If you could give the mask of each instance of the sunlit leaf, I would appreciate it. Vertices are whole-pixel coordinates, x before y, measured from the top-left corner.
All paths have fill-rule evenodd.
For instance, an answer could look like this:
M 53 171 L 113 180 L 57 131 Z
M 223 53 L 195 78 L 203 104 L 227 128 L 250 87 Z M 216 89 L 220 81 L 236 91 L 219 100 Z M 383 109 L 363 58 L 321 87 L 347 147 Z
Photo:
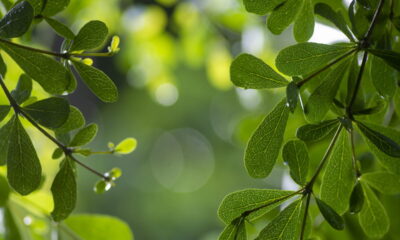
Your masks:
M 294 28 L 294 30 L 293 30 L 295 38 L 297 42 L 304 42 L 310 39 L 313 34 L 314 30 L 314 11 L 313 7 L 312 2 L 311 0 L 304 0 L 302 8 L 295 21 Z
M 307 179 L 308 168 L 309 164 L 309 157 L 307 148 L 306 144 L 302 141 L 298 140 L 292 140 L 285 144 L 283 149 L 282 154 L 284 160 L 289 166 L 290 170 L 290 174 L 294 181 L 300 185 L 304 185 Z
M 83 146 L 91 142 L 95 137 L 97 135 L 98 127 L 96 124 L 92 123 L 83 128 L 75 135 L 70 144 L 71 147 Z
M 137 144 L 137 140 L 133 138 L 127 138 L 122 141 L 115 147 L 114 151 L 120 154 L 128 154 L 132 152 L 136 149 Z
M 380 171 L 381 172 L 371 172 L 363 174 L 361 178 L 361 181 L 366 183 L 375 189 L 384 194 L 400 194 L 400 176 L 392 173 Z
M 289 114 L 289 109 L 286 105 L 286 99 L 283 99 L 266 117 L 253 134 L 250 139 L 247 146 L 245 156 L 245 165 L 249 175 L 255 178 L 262 178 L 267 177 L 272 170 L 274 166 L 282 145 L 283 138 Z
M 296 18 L 298 14 L 301 9 L 303 1 L 295 0 L 287 0 L 280 6 L 273 11 L 269 16 L 267 22 L 268 29 L 273 33 L 275 34 L 279 34 L 283 32 Z

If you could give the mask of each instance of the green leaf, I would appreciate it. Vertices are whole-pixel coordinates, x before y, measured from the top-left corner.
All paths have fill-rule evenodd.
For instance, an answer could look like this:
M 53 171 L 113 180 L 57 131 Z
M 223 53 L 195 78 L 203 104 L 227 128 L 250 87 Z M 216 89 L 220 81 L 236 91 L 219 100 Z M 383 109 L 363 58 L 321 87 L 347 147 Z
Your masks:
M 65 222 L 66 226 L 74 233 L 78 235 L 81 239 L 85 239 L 108 240 L 112 239 L 125 240 L 133 240 L 134 238 L 132 233 L 128 225 L 124 222 L 116 218 L 108 216 L 102 215 L 92 215 L 80 214 L 70 216 Z
M 115 147 L 114 151 L 120 154 L 129 154 L 135 150 L 137 146 L 137 140 L 133 138 L 127 138 L 122 141 Z
M 294 113 L 295 109 L 296 108 L 299 96 L 299 89 L 297 85 L 294 81 L 293 81 L 289 83 L 286 89 L 286 92 L 287 104 L 291 112 Z
M 245 212 L 253 210 L 260 209 L 264 207 L 271 206 L 269 209 L 270 210 L 289 198 L 289 196 L 294 193 L 291 191 L 274 190 L 266 189 L 246 189 L 240 191 L 234 192 L 226 196 L 223 200 L 218 210 L 218 215 L 223 222 L 230 224 L 234 220 L 241 216 Z
M 53 159 L 57 159 L 61 157 L 62 157 L 63 153 L 64 153 L 62 149 L 61 148 L 57 148 L 53 151 L 52 158 Z
M 15 190 L 22 195 L 26 195 L 37 189 L 39 187 L 41 180 L 41 166 L 35 150 L 30 138 L 23 127 L 18 117 L 14 116 L 10 121 L 11 129 L 9 140 L 7 159 L 7 176 L 10 186 Z
M 23 34 L 27 32 L 30 26 L 33 19 L 33 9 L 31 5 L 27 1 L 22 1 L 13 7 L 0 21 L 0 37 L 7 38 L 13 38 L 22 36 Z
M 338 45 L 329 45 L 314 43 L 300 43 L 295 45 L 288 47 L 280 51 L 276 59 L 276 65 L 279 70 L 283 73 L 291 76 L 303 75 L 311 72 L 317 70 L 333 60 L 341 56 L 350 51 L 354 48 L 354 44 Z
M 310 39 L 313 35 L 315 22 L 314 21 L 314 12 L 312 2 L 311 0 L 304 0 L 303 3 L 304 1 L 302 8 L 295 21 L 294 27 L 293 32 L 294 30 L 294 36 L 297 42 L 304 42 Z
M 238 230 L 238 228 L 237 224 L 231 223 L 225 227 L 223 231 L 220 235 L 218 239 L 219 240 L 235 240 L 236 234 Z
M 299 232 L 301 223 L 301 215 L 302 201 L 299 199 L 292 203 L 287 207 L 275 218 L 261 231 L 259 235 L 256 239 L 259 240 L 294 240 L 298 239 Z
M 343 61 L 340 65 L 336 66 L 324 79 L 322 83 L 316 88 L 309 98 L 307 103 L 305 107 L 306 109 L 306 117 L 308 121 L 313 122 L 318 122 L 322 120 L 330 109 L 333 100 L 339 88 L 341 81 L 345 74 L 348 69 L 349 61 Z
M 15 90 L 12 91 L 11 94 L 15 101 L 19 104 L 21 104 L 27 100 L 28 100 L 31 95 L 32 89 L 32 82 L 31 78 L 27 75 L 26 74 L 22 74 L 19 79 Z
M 351 193 L 353 189 L 353 185 L 355 181 L 355 176 L 353 171 L 351 147 L 347 131 L 342 130 L 336 142 L 326 167 L 321 184 L 320 195 L 321 199 L 324 201 L 336 211 L 340 214 L 344 213 L 348 210 Z
M 53 28 L 56 33 L 62 37 L 66 38 L 71 40 L 75 38 L 75 35 L 67 26 L 60 22 L 56 20 L 51 18 L 45 17 L 46 22 Z
M 286 0 L 271 0 L 267 1 L 263 0 L 243 0 L 244 4 L 247 11 L 253 13 L 261 15 L 264 15 L 273 10 L 279 5 L 285 1 Z
M 334 228 L 338 230 L 343 230 L 344 228 L 344 221 L 342 217 L 337 213 L 336 213 L 334 209 L 332 208 L 327 204 L 323 201 L 317 198 L 315 198 L 319 209 L 326 221 Z
M 91 21 L 87 23 L 86 23 L 80 30 L 76 37 L 74 38 L 73 43 L 70 49 L 70 51 L 72 51 L 87 50 L 96 48 L 103 44 L 108 34 L 108 29 L 106 25 L 102 22 L 100 21 Z
M 34 10 L 34 16 L 39 15 L 41 13 L 43 5 L 43 0 L 25 0 L 30 3 Z
M 281 34 L 296 18 L 302 6 L 302 1 L 296 0 L 287 0 L 287 1 L 283 3 L 279 7 L 275 8 L 268 18 L 267 25 L 269 30 L 274 34 Z
M 70 108 L 67 100 L 60 98 L 56 97 L 52 97 L 34 103 L 24 107 L 23 110 L 28 114 L 38 123 L 48 128 L 53 129 L 60 127 L 67 121 L 69 114 Z
M 366 183 L 375 189 L 384 194 L 394 194 L 392 195 L 400 194 L 400 176 L 396 175 L 392 173 L 386 172 L 380 171 L 382 172 L 372 172 L 363 174 L 361 178 L 361 181 Z
M 304 185 L 306 183 L 309 164 L 309 157 L 307 148 L 306 144 L 302 141 L 298 140 L 293 140 L 286 143 L 283 149 L 283 158 L 285 162 L 289 165 L 290 170 L 290 174 L 293 180 L 300 185 Z
M 7 203 L 9 198 L 10 192 L 10 188 L 6 179 L 4 176 L 0 175 L 0 207 L 2 207 L 6 206 Z
M 10 111 L 11 107 L 8 105 L 0 105 L 0 122 L 4 120 L 4 119 L 8 114 Z
M 364 198 L 365 200 L 364 194 L 364 190 L 363 192 L 362 186 L 360 182 L 357 182 L 353 189 L 350 199 L 350 205 L 349 212 L 353 214 L 359 213 L 362 209 L 364 204 Z
M 94 94 L 101 100 L 105 102 L 113 102 L 117 101 L 118 97 L 118 91 L 115 85 L 111 79 L 103 72 L 93 67 L 87 65 L 83 63 L 74 61 L 73 63 L 77 71 L 85 83 Z
M 70 144 L 71 147 L 83 146 L 91 142 L 95 137 L 97 135 L 98 127 L 96 124 L 92 123 L 83 128 L 75 135 Z
M 368 185 L 364 184 L 362 186 L 364 191 L 365 199 L 363 208 L 359 214 L 359 221 L 362 228 L 366 235 L 372 238 L 380 239 L 388 232 L 390 225 L 390 221 L 387 214 L 385 209 L 382 204 L 378 199 L 375 194 L 369 187 Z
M 296 134 L 297 138 L 298 138 L 306 142 L 310 142 L 319 141 L 323 139 L 335 131 L 339 125 L 339 121 L 336 119 L 332 120 L 327 120 L 322 122 L 318 124 L 308 124 L 301 127 L 297 130 Z
M 321 16 L 331 22 L 341 31 L 352 41 L 354 42 L 355 40 L 343 16 L 340 12 L 340 11 L 335 12 L 330 6 L 324 3 L 317 3 L 315 6 L 315 13 Z
M 62 64 L 51 58 L 35 52 L 24 49 L 5 43 L 0 43 L 0 46 L 30 77 L 36 81 L 42 86 L 44 90 L 51 94 L 62 94 L 67 88 L 69 84 L 71 76 L 69 72 L 64 68 Z
M 64 123 L 63 125 L 56 129 L 55 130 L 58 134 L 67 133 L 73 130 L 83 127 L 85 124 L 85 120 L 83 115 L 80 111 L 80 110 L 73 106 L 69 106 L 70 110 L 69 109 L 69 114 L 67 119 Z
M 42 15 L 45 16 L 52 16 L 60 12 L 66 8 L 69 4 L 70 0 L 48 0 L 44 2 L 46 3 L 46 4 L 42 12 Z
M 0 73 L 2 78 L 4 78 L 6 75 L 7 71 L 7 67 L 6 63 L 5 63 L 3 58 L 1 54 L 0 55 Z
M 230 70 L 231 80 L 236 86 L 248 89 L 248 88 L 253 89 L 278 88 L 288 85 L 288 81 L 261 60 L 249 54 L 242 54 L 235 59 L 232 63 Z
M 10 208 L 8 206 L 4 208 L 4 227 L 5 231 L 4 232 L 4 236 L 5 240 L 22 240 L 21 234 L 16 222 L 15 217 L 13 213 Z
M 379 132 L 376 131 L 368 127 L 362 123 L 357 121 L 357 125 L 363 135 L 380 150 L 389 156 L 399 158 L 400 156 L 400 145 L 393 140 Z
M 385 97 L 387 98 L 391 98 L 394 96 L 397 86 L 397 80 L 396 76 L 397 72 L 383 60 L 377 57 L 373 56 L 371 56 L 370 70 L 370 74 L 372 82 L 374 86 L 380 95 Z M 386 77 L 381 77 L 384 76 Z
M 248 143 L 245 154 L 245 165 L 249 175 L 255 178 L 262 178 L 267 177 L 272 170 L 278 157 L 282 144 L 285 130 L 289 114 L 289 109 L 286 105 L 286 99 L 283 99 L 266 117 L 253 134 Z
M 12 128 L 12 121 L 9 121 L 9 122 L 0 128 L 0 165 L 2 165 L 6 164 L 8 151 L 9 141 Z
M 67 157 L 62 163 L 61 167 L 54 180 L 51 187 L 51 191 L 53 196 L 54 208 L 51 215 L 54 220 L 58 222 L 67 218 L 75 207 L 77 195 L 77 187 L 76 178 L 72 164 L 71 160 Z
M 400 53 L 395 52 L 391 50 L 370 49 L 369 49 L 368 50 L 369 52 L 378 57 L 383 59 L 387 64 L 398 71 L 400 71 Z
M 94 188 L 95 193 L 100 194 L 102 194 L 107 191 L 111 188 L 111 183 L 104 180 L 105 179 L 100 179 L 102 180 L 97 181 Z

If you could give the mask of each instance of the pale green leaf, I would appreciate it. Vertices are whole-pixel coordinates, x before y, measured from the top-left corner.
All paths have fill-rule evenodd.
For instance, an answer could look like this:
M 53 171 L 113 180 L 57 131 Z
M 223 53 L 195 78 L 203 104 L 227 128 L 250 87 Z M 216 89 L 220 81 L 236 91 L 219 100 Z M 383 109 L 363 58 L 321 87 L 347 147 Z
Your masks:
M 350 51 L 354 46 L 353 44 L 339 45 L 328 45 L 316 43 L 300 43 L 295 45 L 288 47 L 280 51 L 276 59 L 276 65 L 279 70 L 283 73 L 291 76 L 303 75 L 311 72 L 317 70 L 333 60 L 341 56 Z
M 379 171 L 381 172 L 371 172 L 363 174 L 361 178 L 361 181 L 366 183 L 375 189 L 384 194 L 400 194 L 400 176 L 398 175 L 392 174 L 394 173 Z
M 18 117 L 16 115 L 10 120 L 11 124 L 11 130 L 9 140 L 7 159 L 7 176 L 10 186 L 15 190 L 22 195 L 26 195 L 37 189 L 39 187 L 41 180 L 41 166 L 34 147 L 29 136 L 23 127 Z
M 369 187 L 368 185 L 364 184 L 362 185 L 364 192 L 365 198 L 364 205 L 359 215 L 359 221 L 362 228 L 367 236 L 378 239 L 382 238 L 388 231 L 390 227 L 390 221 L 384 207 L 375 194 Z
M 116 153 L 123 154 L 128 154 L 132 152 L 136 149 L 137 145 L 137 140 L 134 138 L 126 138 L 117 145 L 114 150 Z
M 283 149 L 282 154 L 284 160 L 289 166 L 290 170 L 290 174 L 293 180 L 300 185 L 304 185 L 306 183 L 309 164 L 309 157 L 307 148 L 306 144 L 302 141 L 298 140 L 292 140 L 285 144 Z
M 103 72 L 93 67 L 80 62 L 73 62 L 73 63 L 77 71 L 85 83 L 94 94 L 101 100 L 105 102 L 113 102 L 117 101 L 118 97 L 118 91 L 115 85 L 111 79 Z
M 255 13 L 260 15 L 264 15 L 273 10 L 279 5 L 285 1 L 286 0 L 271 0 L 267 1 L 263 0 L 243 0 L 245 7 L 248 12 Z
M 51 214 L 53 220 L 58 222 L 67 218 L 75 207 L 77 195 L 77 187 L 76 178 L 72 164 L 71 160 L 67 157 L 62 163 L 61 167 L 54 180 L 52 184 L 51 189 L 52 194 L 54 203 L 54 208 Z
M 304 0 L 303 3 L 304 1 L 302 8 L 295 21 L 294 27 L 293 32 L 294 30 L 294 36 L 297 42 L 304 42 L 310 39 L 313 34 L 314 30 L 314 11 L 313 7 L 312 2 L 311 0 Z
M 112 239 L 119 240 L 133 240 L 134 238 L 132 233 L 128 225 L 124 222 L 114 217 L 107 216 L 103 215 L 94 215 L 80 214 L 78 215 L 73 215 L 66 219 L 65 224 L 70 230 L 82 239 L 89 240 L 108 240 Z
M 355 175 L 353 170 L 351 149 L 349 137 L 347 131 L 342 129 L 331 154 L 327 164 L 325 170 L 322 180 L 320 192 L 321 199 L 334 209 L 339 214 L 345 213 L 348 209 L 351 194 L 355 180 Z
M 80 30 L 74 39 L 71 47 L 70 50 L 71 51 L 87 50 L 96 48 L 103 44 L 108 34 L 108 29 L 106 25 L 102 22 L 100 21 L 91 21 L 87 23 L 80 29 Z
M 269 30 L 274 34 L 279 34 L 283 32 L 296 18 L 302 6 L 302 1 L 296 0 L 287 0 L 280 6 L 273 11 L 268 18 L 267 25 Z
M 324 121 L 318 124 L 308 124 L 301 127 L 297 130 L 296 134 L 297 138 L 298 138 L 304 141 L 309 142 L 319 141 L 323 139 L 333 132 L 339 125 L 339 121 L 336 119 L 332 120 L 330 120 Z
M 255 178 L 262 178 L 267 177 L 272 170 L 278 157 L 282 144 L 285 130 L 289 114 L 289 109 L 286 105 L 286 99 L 283 99 L 266 117 L 253 134 L 248 143 L 245 154 L 245 165 L 249 175 Z
M 74 137 L 71 142 L 70 145 L 72 147 L 82 146 L 87 144 L 91 142 L 95 137 L 97 135 L 98 127 L 96 124 L 92 123 L 93 124 L 90 124 L 78 131 L 78 132 Z
M 13 38 L 22 36 L 23 34 L 27 32 L 30 26 L 33 19 L 34 10 L 29 2 L 23 1 L 14 6 L 0 21 L 0 37 L 7 38 Z
M 242 54 L 235 59 L 232 63 L 230 70 L 231 80 L 236 86 L 248 89 L 248 88 L 253 89 L 276 88 L 282 87 L 287 85 L 288 81 L 261 60 L 251 55 L 247 54 Z
M 239 191 L 235 192 L 228 195 L 224 198 L 218 210 L 218 214 L 221 220 L 227 224 L 229 224 L 234 220 L 241 216 L 244 213 L 249 211 L 256 210 L 272 205 L 276 206 L 283 201 L 289 198 L 289 196 L 294 193 L 290 191 L 275 190 L 265 189 L 246 189 Z
M 236 240 L 235 238 L 237 234 L 238 228 L 237 224 L 233 223 L 231 223 L 225 227 L 223 231 L 220 235 L 218 239 L 219 240 Z

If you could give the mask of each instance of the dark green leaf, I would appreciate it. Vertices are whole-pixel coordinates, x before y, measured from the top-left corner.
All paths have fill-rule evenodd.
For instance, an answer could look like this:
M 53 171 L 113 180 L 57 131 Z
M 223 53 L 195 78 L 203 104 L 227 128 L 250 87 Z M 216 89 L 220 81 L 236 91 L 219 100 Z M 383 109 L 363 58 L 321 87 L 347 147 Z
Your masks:
M 369 187 L 368 185 L 364 184 L 362 186 L 364 191 L 365 199 L 364 205 L 359 215 L 359 220 L 360 224 L 366 235 L 371 238 L 380 239 L 388 232 L 390 225 L 390 221 L 387 214 L 385 209 L 382 204 L 378 199 L 375 194 Z
M 230 70 L 231 80 L 236 86 L 241 87 L 246 89 L 250 88 L 253 89 L 276 88 L 282 87 L 287 85 L 288 81 L 261 60 L 251 55 L 247 54 L 242 54 L 235 59 L 232 63 Z
M 13 38 L 22 36 L 26 32 L 27 32 L 30 26 L 33 19 L 33 9 L 31 5 L 27 1 L 22 1 L 13 7 L 0 21 L 0 37 L 7 38 Z
M 364 203 L 364 198 L 365 200 L 364 194 L 361 183 L 359 182 L 357 182 L 353 189 L 350 199 L 350 207 L 349 209 L 350 213 L 354 214 L 358 213 L 362 210 Z
M 327 45 L 315 43 L 300 43 L 295 45 L 288 47 L 280 51 L 276 59 L 276 65 L 279 70 L 283 73 L 291 76 L 303 75 L 311 72 L 317 70 L 333 60 L 343 55 L 347 52 L 351 51 L 352 48 L 354 48 L 354 44 L 340 45 Z
M 98 128 L 96 124 L 92 123 L 81 129 L 75 136 L 72 140 L 70 144 L 71 147 L 83 146 L 89 143 L 94 139 L 97 134 Z
M 344 213 L 348 210 L 351 192 L 352 192 L 355 180 L 355 176 L 353 171 L 351 147 L 349 137 L 346 131 L 342 129 L 340 134 L 336 142 L 330 157 L 326 166 L 321 185 L 320 193 L 321 199 L 331 206 L 334 210 L 340 214 Z
M 34 16 L 39 15 L 41 13 L 43 5 L 43 0 L 27 0 L 27 2 L 29 2 L 33 8 L 34 10 Z
M 13 4 L 12 0 L 1 0 L 1 2 L 4 6 L 6 10 L 12 9 L 11 8 Z
M 19 229 L 18 228 L 15 217 L 13 213 L 9 207 L 5 207 L 4 210 L 4 227 L 5 231 L 4 232 L 4 236 L 5 240 L 22 240 L 21 234 Z
M 394 96 L 397 86 L 397 80 L 396 76 L 397 72 L 383 60 L 377 57 L 373 56 L 371 56 L 370 70 L 370 74 L 372 82 L 374 86 L 380 95 L 385 97 L 387 98 L 391 98 Z
M 392 20 L 393 24 L 398 31 L 400 31 L 400 16 L 396 16 L 398 17 L 394 17 Z
M 112 80 L 102 71 L 90 66 L 80 62 L 73 62 L 74 66 L 84 82 L 97 97 L 101 100 L 105 102 L 113 102 L 117 101 L 118 97 L 118 92 L 116 87 Z
M 337 119 L 331 120 L 324 121 L 318 124 L 308 124 L 301 127 L 297 130 L 296 134 L 297 138 L 298 138 L 304 141 L 309 142 L 318 141 L 323 139 L 333 132 L 338 127 L 339 123 L 340 122 Z
M 400 156 L 400 145 L 388 137 L 368 127 L 362 123 L 357 121 L 357 125 L 360 130 L 364 136 L 370 140 L 378 149 L 385 153 L 389 156 L 399 158 Z
M 11 107 L 8 105 L 0 105 L 0 122 L 4 120 L 4 119 L 8 114 L 10 111 Z
M 129 226 L 124 222 L 116 218 L 108 216 L 102 215 L 88 215 L 80 214 L 70 216 L 65 222 L 66 226 L 73 232 L 78 235 L 81 239 L 106 240 L 114 239 L 117 240 L 133 240 L 134 238 Z
M 310 96 L 306 105 L 306 117 L 308 121 L 313 122 L 318 122 L 322 120 L 330 109 L 333 100 L 339 88 L 341 82 L 348 68 L 349 61 L 345 60 L 341 64 L 337 66 L 327 75 L 323 81 L 315 90 Z
M 287 104 L 291 112 L 294 113 L 295 109 L 296 108 L 299 96 L 299 89 L 297 85 L 294 81 L 293 81 L 289 83 L 286 89 L 286 92 Z
M 22 195 L 26 195 L 37 189 L 39 187 L 41 180 L 41 166 L 35 150 L 30 138 L 23 127 L 18 117 L 14 116 L 10 121 L 11 127 L 7 158 L 7 176 L 10 186 L 15 190 Z
M 0 57 L 0 73 L 2 78 L 4 78 L 7 72 L 7 65 L 6 65 L 2 56 L 1 54 Z
M 315 6 L 315 13 L 323 17 L 331 22 L 340 30 L 352 41 L 354 42 L 355 40 L 350 30 L 349 29 L 343 16 L 340 12 L 336 12 L 328 5 L 324 3 L 317 3 Z
M 56 33 L 62 37 L 66 38 L 71 40 L 75 38 L 75 35 L 67 26 L 60 22 L 54 19 L 45 17 L 45 19 L 48 24 L 53 28 Z
M 0 175 L 0 207 L 2 207 L 6 206 L 7 203 L 9 198 L 10 192 L 10 188 L 6 179 L 4 176 Z
M 53 129 L 60 127 L 67 121 L 69 114 L 70 108 L 67 100 L 61 98 L 55 97 L 51 97 L 53 98 L 48 98 L 34 103 L 24 107 L 24 111 L 28 114 L 38 123 L 48 128 Z
M 221 220 L 227 224 L 229 224 L 234 220 L 241 216 L 245 212 L 265 207 L 270 206 L 269 211 L 287 199 L 289 195 L 294 192 L 288 191 L 275 190 L 263 189 L 247 189 L 232 193 L 226 196 L 223 200 L 218 210 L 218 214 Z
M 315 198 L 320 211 L 327 222 L 334 228 L 338 230 L 343 230 L 344 228 L 344 221 L 342 217 L 337 213 L 336 213 L 334 209 L 333 209 L 327 204 L 323 201 L 317 198 Z
M 361 181 L 366 183 L 375 189 L 384 194 L 400 194 L 400 176 L 396 175 L 392 173 L 386 172 L 380 171 L 382 172 L 372 172 L 363 174 L 361 178 Z
M 292 203 L 287 207 L 275 218 L 261 231 L 259 235 L 256 239 L 259 240 L 294 240 L 298 239 L 299 232 L 301 224 L 301 215 L 302 201 L 299 199 Z
M 30 77 L 25 74 L 22 74 L 19 79 L 18 82 L 16 89 L 11 92 L 11 94 L 15 101 L 19 104 L 21 104 L 27 100 L 31 96 L 32 88 L 32 81 Z
M 286 99 L 283 99 L 266 117 L 253 134 L 248 143 L 245 154 L 245 165 L 249 175 L 255 178 L 262 178 L 267 177 L 272 170 L 278 157 L 282 144 L 285 130 L 289 114 L 289 109 L 286 105 Z
M 51 58 L 35 52 L 27 50 L 5 43 L 0 43 L 0 46 L 25 72 L 27 74 L 41 85 L 46 92 L 53 94 L 62 94 L 67 88 L 69 84 L 71 76 L 69 72 L 64 68 L 62 64 Z
M 47 0 L 46 3 L 46 4 L 42 12 L 42 15 L 45 16 L 52 16 L 65 9 L 68 5 L 70 1 L 71 0 Z
M 296 18 L 302 6 L 302 1 L 296 0 L 287 0 L 287 1 L 273 11 L 268 18 L 267 25 L 270 31 L 274 34 L 279 34 L 283 32 Z
M 296 20 L 295 19 L 294 30 L 293 28 L 295 38 L 297 42 L 304 42 L 310 39 L 313 34 L 314 30 L 314 14 L 312 2 L 311 0 L 304 0 L 302 8 L 299 13 Z
M 102 22 L 100 21 L 90 21 L 82 27 L 77 35 L 74 39 L 73 43 L 70 49 L 70 51 L 74 51 L 85 50 L 93 49 L 99 47 L 105 40 L 108 34 L 108 29 L 106 25 Z
M 67 133 L 73 130 L 80 128 L 85 125 L 85 120 L 83 114 L 77 108 L 73 106 L 69 106 L 70 110 L 69 109 L 69 114 L 68 118 L 64 123 L 63 125 L 56 129 L 54 130 L 58 133 Z
M 71 160 L 68 158 L 63 161 L 62 165 L 53 182 L 51 187 L 51 191 L 53 196 L 54 205 L 54 209 L 51 214 L 53 219 L 58 222 L 67 218 L 75 207 L 77 194 L 77 189 L 76 178 L 72 164 Z
M 7 158 L 8 148 L 11 130 L 12 130 L 12 121 L 9 121 L 8 123 L 3 126 L 0 130 L 0 165 L 2 165 L 6 164 Z
M 263 0 L 243 0 L 244 4 L 247 11 L 250 12 L 255 13 L 260 15 L 264 15 L 276 8 L 279 5 L 285 1 L 286 0 L 271 0 L 267 1 Z
M 290 170 L 290 174 L 294 181 L 300 185 L 304 185 L 306 183 L 309 163 L 309 157 L 307 148 L 306 144 L 302 141 L 298 140 L 292 140 L 285 144 L 282 155 L 284 160 L 289 166 Z
M 400 53 L 395 52 L 391 50 L 370 49 L 369 49 L 368 50 L 369 52 L 376 56 L 381 58 L 389 65 L 393 68 L 394 68 L 398 71 L 400 71 Z
M 52 159 L 57 159 L 61 157 L 62 157 L 63 153 L 63 150 L 60 148 L 56 148 L 53 153 L 52 155 Z

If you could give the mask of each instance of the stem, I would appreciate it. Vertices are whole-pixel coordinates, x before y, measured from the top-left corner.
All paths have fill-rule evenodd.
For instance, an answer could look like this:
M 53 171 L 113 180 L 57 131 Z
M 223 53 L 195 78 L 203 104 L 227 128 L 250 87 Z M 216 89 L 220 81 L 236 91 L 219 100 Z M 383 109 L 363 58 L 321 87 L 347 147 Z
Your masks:
M 84 164 L 75 158 L 72 154 L 73 153 L 72 149 L 65 145 L 59 141 L 43 128 L 33 119 L 27 114 L 23 111 L 23 110 L 17 103 L 12 96 L 5 84 L 1 75 L 0 76 L 0 85 L 7 98 L 10 103 L 16 114 L 20 114 L 21 115 L 26 119 L 38 130 L 45 136 L 54 143 L 61 149 L 62 149 L 65 155 L 70 158 L 78 164 L 80 165 L 91 172 L 107 181 L 109 181 L 112 179 L 110 177 L 103 174 L 95 170 Z
M 357 51 L 357 49 L 352 49 L 352 50 L 339 57 L 330 63 L 314 73 L 297 83 L 297 85 L 299 88 L 303 86 L 306 83 L 313 78 L 326 70 L 342 60 L 353 53 Z
M 329 145 L 327 150 L 324 155 L 317 169 L 309 183 L 306 186 L 306 190 L 307 188 L 310 192 L 312 189 L 313 185 L 317 178 L 324 166 L 332 150 L 343 127 L 342 123 L 338 128 L 333 137 Z
M 301 231 L 300 240 L 303 240 L 304 238 L 305 230 L 307 219 L 308 213 L 311 197 L 311 193 L 308 193 L 307 195 L 305 211 L 303 218 Z
M 113 52 L 101 52 L 99 53 L 69 53 L 69 56 L 78 57 L 110 57 L 116 54 Z
M 366 44 L 369 45 L 369 41 L 371 36 L 373 32 L 373 30 L 376 24 L 378 16 L 382 10 L 383 9 L 383 5 L 385 0 L 380 0 L 380 1 L 376 10 L 374 14 L 373 18 L 369 27 L 364 37 L 363 42 L 364 40 Z
M 349 118 L 352 119 L 353 119 L 351 109 L 355 101 L 360 87 L 363 74 L 365 69 L 366 63 L 368 59 L 368 52 L 366 51 L 364 51 L 364 53 L 360 69 L 357 77 L 356 84 L 354 88 L 350 102 L 347 108 L 347 113 Z
M 15 46 L 16 47 L 31 51 L 45 54 L 50 55 L 61 58 L 68 59 L 69 57 L 70 56 L 66 53 L 61 53 L 50 51 L 34 48 L 19 44 L 15 43 L 5 39 L 1 38 L 0 37 L 0 42 Z
M 356 156 L 355 151 L 354 134 L 354 130 L 350 130 L 350 138 L 352 150 L 352 154 L 353 166 L 357 179 L 358 178 L 361 176 L 361 172 L 357 164 Z

